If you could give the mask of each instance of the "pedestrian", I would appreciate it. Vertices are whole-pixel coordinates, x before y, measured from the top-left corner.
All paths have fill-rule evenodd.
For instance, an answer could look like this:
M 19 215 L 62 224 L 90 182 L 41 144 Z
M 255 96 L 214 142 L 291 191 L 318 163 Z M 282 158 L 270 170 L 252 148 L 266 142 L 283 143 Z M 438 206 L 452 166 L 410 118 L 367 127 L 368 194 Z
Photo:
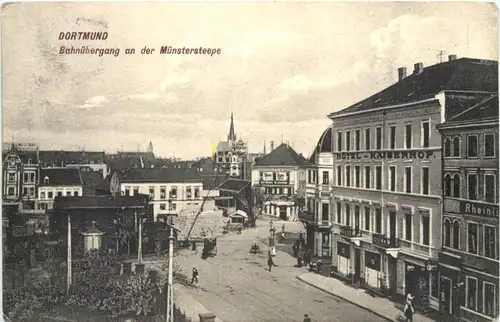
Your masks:
M 285 225 L 283 224 L 281 228 L 281 229 L 284 234 L 285 230 Z
M 298 253 L 298 248 L 296 244 L 294 244 L 293 247 L 293 256 L 296 257 L 297 257 Z
M 407 295 L 404 310 L 404 314 L 406 318 L 406 322 L 412 322 L 413 320 L 414 309 L 413 306 L 413 301 L 414 297 L 410 291 Z
M 271 272 L 272 266 L 274 266 L 274 263 L 271 256 L 269 256 L 268 259 L 267 263 L 269 268 L 269 272 Z
M 311 255 L 309 249 L 306 249 L 304 253 L 304 265 L 306 265 L 306 266 L 310 264 L 311 260 Z
M 304 318 L 303 322 L 311 322 L 311 320 L 309 316 L 307 315 L 309 314 L 304 314 Z
M 194 266 L 192 270 L 192 275 L 191 284 L 193 284 L 195 280 L 196 282 L 197 284 L 198 282 L 198 278 L 199 274 L 196 268 Z
M 302 256 L 299 254 L 297 257 L 297 267 L 301 268 L 302 266 Z
M 238 234 L 241 234 L 242 230 L 242 228 L 240 225 L 238 228 Z

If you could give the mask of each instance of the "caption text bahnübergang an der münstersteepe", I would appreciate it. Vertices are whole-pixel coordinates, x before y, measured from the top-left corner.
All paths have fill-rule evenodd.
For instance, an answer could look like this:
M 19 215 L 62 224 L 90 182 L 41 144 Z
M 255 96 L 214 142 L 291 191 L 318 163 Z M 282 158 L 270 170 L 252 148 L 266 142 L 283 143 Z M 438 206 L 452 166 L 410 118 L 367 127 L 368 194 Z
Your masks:
M 193 47 L 175 47 L 167 45 L 165 46 L 161 46 L 157 52 L 155 48 L 150 48 L 145 46 L 138 52 L 143 55 L 149 55 L 155 53 L 173 55 L 197 55 L 212 56 L 221 54 L 221 48 Z M 85 45 L 76 46 L 71 45 L 60 46 L 59 54 L 64 55 L 93 55 L 101 57 L 107 55 L 118 57 L 120 53 L 120 48 L 114 48 L 96 47 Z M 60 40 L 65 40 L 69 41 L 74 40 L 89 40 L 94 41 L 105 40 L 109 37 L 107 32 L 60 32 L 58 38 Z M 125 55 L 136 55 L 136 49 L 134 48 L 124 48 Z

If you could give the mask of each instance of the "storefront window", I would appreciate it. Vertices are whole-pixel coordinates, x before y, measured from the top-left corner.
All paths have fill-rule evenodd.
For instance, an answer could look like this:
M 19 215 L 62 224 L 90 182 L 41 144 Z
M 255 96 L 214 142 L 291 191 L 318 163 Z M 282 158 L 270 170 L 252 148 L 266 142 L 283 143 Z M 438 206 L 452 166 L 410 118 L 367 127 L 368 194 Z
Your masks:
M 477 279 L 466 276 L 466 292 L 467 296 L 466 300 L 467 300 L 466 304 L 467 308 L 471 309 L 475 311 L 477 308 Z
M 483 294 L 484 302 L 484 314 L 489 315 L 487 316 L 495 317 L 496 315 L 495 304 L 496 306 L 495 288 L 496 288 L 494 284 L 489 283 L 485 282 L 483 285 L 483 289 L 484 295 Z
M 430 282 L 431 296 L 435 298 L 438 298 L 438 290 L 439 286 L 438 277 L 438 273 L 436 272 L 430 272 Z

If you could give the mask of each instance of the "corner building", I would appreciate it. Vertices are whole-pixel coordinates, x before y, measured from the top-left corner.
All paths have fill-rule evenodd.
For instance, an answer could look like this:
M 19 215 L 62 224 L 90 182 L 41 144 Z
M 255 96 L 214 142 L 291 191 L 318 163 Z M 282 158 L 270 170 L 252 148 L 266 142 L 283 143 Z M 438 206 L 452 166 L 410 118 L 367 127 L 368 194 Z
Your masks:
M 464 102 L 479 101 L 485 91 L 494 91 L 497 84 L 476 81 L 482 74 L 490 75 L 496 71 L 496 63 L 469 59 L 457 59 L 453 54 L 447 62 L 424 68 L 422 63 L 415 64 L 413 73 L 407 76 L 405 67 L 398 69 L 399 79 L 397 83 L 366 99 L 342 110 L 329 115 L 334 128 L 333 151 L 334 162 L 333 183 L 334 238 L 333 243 L 334 252 L 332 268 L 336 275 L 347 279 L 351 282 L 384 294 L 405 296 L 410 290 L 416 297 L 415 306 L 418 311 L 426 311 L 431 307 L 438 308 L 438 282 L 437 261 L 441 243 L 442 182 L 440 176 L 442 166 L 441 153 L 441 137 L 436 125 L 463 111 Z
M 440 289 L 441 307 L 451 321 L 492 321 L 499 315 L 499 276 L 499 260 L 498 237 L 499 215 L 498 172 L 498 142 L 499 110 L 498 94 L 478 104 L 438 126 L 442 133 L 443 141 L 444 164 L 442 176 L 444 193 L 443 214 L 443 240 L 442 251 L 439 255 Z

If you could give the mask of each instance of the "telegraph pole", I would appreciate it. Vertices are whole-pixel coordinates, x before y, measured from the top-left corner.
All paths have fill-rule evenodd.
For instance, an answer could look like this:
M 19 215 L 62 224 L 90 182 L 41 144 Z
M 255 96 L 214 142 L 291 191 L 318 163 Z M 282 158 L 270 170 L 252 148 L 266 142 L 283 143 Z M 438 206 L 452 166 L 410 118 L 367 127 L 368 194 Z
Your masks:
M 68 211 L 68 228 L 67 237 L 68 241 L 67 248 L 67 294 L 69 297 L 69 293 L 70 287 L 72 283 L 72 263 L 71 242 L 71 223 L 70 214 Z
M 173 322 L 173 294 L 172 286 L 173 282 L 173 246 L 174 238 L 172 225 L 170 228 L 169 240 L 168 263 L 168 276 L 167 299 L 167 303 L 166 322 Z
M 142 264 L 142 228 L 143 220 L 141 215 L 141 218 L 138 219 L 139 225 L 139 230 L 138 235 L 139 233 L 139 237 L 138 242 L 139 240 L 138 247 L 138 263 L 141 264 Z

